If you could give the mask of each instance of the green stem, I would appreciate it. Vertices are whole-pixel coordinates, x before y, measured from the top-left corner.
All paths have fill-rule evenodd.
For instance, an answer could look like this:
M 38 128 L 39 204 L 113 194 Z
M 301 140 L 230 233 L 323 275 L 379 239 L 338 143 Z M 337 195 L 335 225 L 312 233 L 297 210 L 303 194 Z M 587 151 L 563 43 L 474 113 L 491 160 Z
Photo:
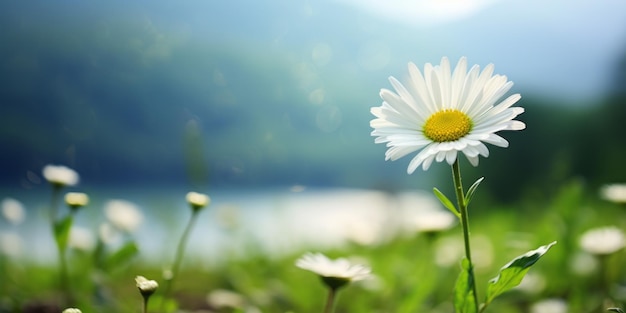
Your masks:
M 60 242 L 56 232 L 57 224 L 61 222 L 57 220 L 59 201 L 63 185 L 53 184 L 52 189 L 53 187 L 51 199 L 49 216 L 51 228 L 57 247 L 59 266 L 59 281 L 61 290 L 62 290 L 65 303 L 64 305 L 69 305 L 72 300 L 71 292 L 69 286 L 69 281 L 66 258 L 65 257 L 65 249 Z
M 143 302 L 142 311 L 143 313 L 147 313 L 148 311 L 148 306 L 149 296 L 143 296 Z
M 471 256 L 469 222 L 467 208 L 462 183 L 458 157 L 452 166 L 453 177 L 459 212 L 461 217 L 461 221 L 463 232 L 465 251 L 465 256 L 469 263 L 469 275 L 472 287 L 474 302 L 476 306 L 476 312 L 478 312 L 478 301 L 473 270 L 473 264 Z
M 177 247 L 174 262 L 172 266 L 171 273 L 172 274 L 171 279 L 167 280 L 164 289 L 163 296 L 161 300 L 161 311 L 163 311 L 164 300 L 168 297 L 173 287 L 174 281 L 178 276 L 184 254 L 186 243 L 197 218 L 199 210 L 193 210 L 192 214 L 186 227 L 185 228 Z
M 324 313 L 331 313 L 333 310 L 336 293 L 337 288 L 329 288 L 329 291 L 327 301 L 325 306 Z
M 52 192 L 50 208 L 49 214 L 50 224 L 52 228 L 53 234 L 54 236 L 54 229 L 57 219 L 58 202 L 61 194 L 62 186 L 57 184 L 52 184 Z

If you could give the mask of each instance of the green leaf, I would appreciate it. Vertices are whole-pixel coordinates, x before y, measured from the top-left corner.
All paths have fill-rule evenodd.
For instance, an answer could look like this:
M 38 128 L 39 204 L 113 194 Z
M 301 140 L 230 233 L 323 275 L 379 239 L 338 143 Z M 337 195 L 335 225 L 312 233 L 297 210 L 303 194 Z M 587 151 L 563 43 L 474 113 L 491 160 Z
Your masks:
M 122 265 L 130 261 L 133 257 L 137 255 L 139 251 L 138 247 L 134 241 L 130 241 L 123 246 L 114 253 L 107 258 L 104 264 L 104 269 L 111 269 L 118 266 Z
M 465 258 L 463 258 L 461 263 L 462 267 L 462 270 L 456 282 L 455 289 L 454 301 L 455 313 L 477 313 L 477 305 L 475 301 L 474 291 L 473 287 L 474 283 L 474 277 L 472 268 L 470 266 L 470 262 Z
M 620 308 L 608 308 L 607 311 L 622 313 L 626 313 Z
M 459 218 L 460 218 L 460 214 L 452 202 L 440 191 L 436 188 L 433 188 L 433 192 L 435 195 L 443 205 Z
M 557 242 L 555 241 L 551 243 L 540 247 L 535 250 L 530 251 L 523 255 L 517 257 L 503 267 L 502 267 L 498 276 L 489 281 L 487 292 L 486 300 L 485 304 L 489 304 L 494 299 L 501 294 L 511 289 L 519 284 L 532 265 L 533 265 Z
M 476 190 L 480 184 L 484 179 L 484 177 L 482 177 L 472 184 L 468 190 L 466 195 L 465 196 L 464 202 L 466 207 L 468 206 Z
M 66 250 L 69 239 L 70 232 L 73 221 L 72 215 L 67 215 L 66 217 L 58 221 L 54 225 L 54 234 L 57 245 L 62 252 Z

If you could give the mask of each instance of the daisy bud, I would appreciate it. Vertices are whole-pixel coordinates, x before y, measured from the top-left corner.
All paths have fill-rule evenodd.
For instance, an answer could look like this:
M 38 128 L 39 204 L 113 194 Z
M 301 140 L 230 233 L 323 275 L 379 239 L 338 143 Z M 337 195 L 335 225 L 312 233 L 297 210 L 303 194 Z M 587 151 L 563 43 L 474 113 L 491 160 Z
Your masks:
M 210 202 L 210 198 L 205 194 L 194 192 L 189 192 L 186 196 L 187 201 L 190 205 L 193 211 L 197 211 L 208 205 Z
M 149 280 L 142 276 L 138 276 L 135 278 L 136 284 L 141 294 L 146 298 L 153 294 L 157 289 L 158 287 L 158 283 L 154 280 Z
M 68 192 L 65 196 L 65 201 L 68 206 L 73 211 L 75 211 L 82 207 L 87 205 L 89 202 L 89 198 L 87 194 L 78 192 Z

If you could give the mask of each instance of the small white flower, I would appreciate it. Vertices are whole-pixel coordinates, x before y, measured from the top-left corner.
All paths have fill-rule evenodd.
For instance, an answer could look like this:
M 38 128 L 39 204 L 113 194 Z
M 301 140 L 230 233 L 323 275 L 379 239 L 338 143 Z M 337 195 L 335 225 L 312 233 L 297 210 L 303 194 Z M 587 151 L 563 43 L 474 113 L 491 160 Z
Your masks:
M 135 281 L 136 281 L 136 285 L 137 287 L 144 296 L 148 296 L 152 294 L 156 291 L 158 287 L 158 283 L 154 280 L 149 280 L 142 276 L 136 276 Z
M 65 201 L 68 206 L 72 208 L 79 208 L 85 206 L 89 203 L 89 198 L 87 194 L 79 192 L 67 192 L 65 196 Z
M 67 308 L 61 313 L 82 313 L 82 311 L 80 309 L 76 308 Z
M 2 210 L 1 209 L 2 214 L 7 221 L 14 225 L 19 225 L 24 221 L 25 217 L 25 210 L 23 204 L 19 201 L 15 199 L 11 198 L 4 198 L 0 206 Z
M 530 310 L 531 313 L 567 313 L 568 311 L 567 303 L 563 299 L 551 298 L 534 303 L 531 307 Z
M 70 231 L 69 241 L 68 244 L 71 248 L 83 251 L 90 251 L 94 249 L 96 241 L 92 232 L 88 229 L 83 227 L 77 226 L 73 226 Z
M 296 266 L 303 269 L 310 271 L 320 276 L 327 285 L 332 288 L 337 288 L 342 286 L 349 282 L 359 281 L 368 278 L 371 273 L 371 269 L 366 266 L 358 264 L 351 264 L 346 258 L 340 258 L 332 260 L 320 253 L 307 253 L 296 261 Z
M 603 186 L 600 190 L 601 197 L 606 200 L 617 203 L 626 203 L 626 184 L 611 184 Z
M 190 192 L 186 194 L 186 199 L 193 209 L 194 210 L 198 210 L 206 206 L 210 203 L 210 198 L 205 194 L 194 192 Z
M 120 233 L 119 232 L 114 226 L 107 222 L 104 222 L 99 225 L 98 232 L 98 238 L 105 244 L 113 244 L 117 241 L 121 239 Z
M 598 261 L 594 256 L 584 252 L 578 252 L 568 259 L 570 259 L 569 268 L 572 273 L 581 276 L 588 276 L 593 274 L 597 270 L 599 266 Z
M 428 209 L 418 210 L 415 214 L 410 223 L 414 230 L 418 232 L 438 232 L 446 230 L 450 228 L 456 224 L 458 218 L 448 211 Z
M 542 292 L 546 286 L 546 282 L 544 277 L 538 274 L 530 273 L 525 275 L 519 285 L 513 289 L 519 290 L 525 292 L 529 294 L 538 294 Z
M 125 200 L 114 199 L 106 202 L 104 206 L 105 214 L 108 220 L 110 221 L 112 225 L 121 230 L 129 233 L 135 231 L 142 222 L 143 220 L 143 215 L 140 210 L 135 204 Z
M 434 260 L 436 265 L 440 267 L 448 268 L 453 266 L 457 266 L 459 260 L 463 255 L 464 248 L 463 241 L 456 236 L 448 236 L 438 239 L 436 242 L 434 254 Z
M 63 186 L 73 186 L 77 184 L 79 180 L 79 176 L 77 172 L 65 166 L 59 165 L 46 165 L 43 169 L 43 175 L 45 179 L 49 182 L 54 185 Z
M 624 233 L 619 228 L 612 226 L 604 227 L 592 229 L 584 233 L 581 237 L 579 242 L 582 249 L 587 252 L 596 255 L 606 255 L 614 253 L 622 249 L 626 244 Z
M 232 308 L 236 309 L 239 308 L 243 308 L 245 304 L 245 300 L 243 296 L 235 292 L 228 290 L 218 289 L 211 292 L 207 295 L 207 302 L 213 306 L 219 308 Z
M 21 237 L 17 233 L 13 232 L 0 232 L 0 253 L 12 257 L 19 257 L 22 252 L 23 242 Z
M 458 153 L 462 152 L 474 167 L 479 164 L 479 156 L 488 157 L 489 151 L 485 143 L 501 147 L 508 147 L 508 142 L 495 133 L 506 130 L 521 130 L 525 128 L 525 124 L 514 119 L 525 110 L 520 107 L 511 107 L 522 97 L 518 94 L 511 95 L 504 100 L 500 100 L 514 84 L 504 75 L 493 75 L 494 66 L 490 63 L 481 73 L 479 66 L 475 65 L 467 72 L 467 58 L 461 58 L 453 72 L 448 59 L 443 57 L 440 65 L 425 64 L 423 75 L 413 63 L 409 63 L 409 81 L 404 85 L 392 76 L 389 79 L 396 92 L 385 89 L 381 89 L 382 106 L 370 109 L 376 118 L 369 123 L 373 130 L 371 135 L 377 137 L 374 143 L 386 143 L 388 149 L 385 155 L 387 160 L 396 160 L 412 153 L 419 151 L 409 164 L 407 171 L 410 175 L 421 165 L 426 171 L 434 161 L 439 162 L 445 161 L 451 165 L 457 160 Z

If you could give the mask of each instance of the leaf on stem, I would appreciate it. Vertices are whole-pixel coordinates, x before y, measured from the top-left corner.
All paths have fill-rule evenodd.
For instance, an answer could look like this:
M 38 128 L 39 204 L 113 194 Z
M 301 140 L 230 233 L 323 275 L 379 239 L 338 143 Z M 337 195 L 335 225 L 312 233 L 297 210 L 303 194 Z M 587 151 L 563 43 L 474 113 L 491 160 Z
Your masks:
M 454 205 L 441 191 L 436 188 L 433 188 L 433 192 L 435 195 L 443 205 L 453 213 L 457 218 L 461 218 L 460 214 Z
M 465 196 L 464 203 L 466 207 L 468 206 L 476 190 L 480 184 L 484 179 L 484 177 L 482 177 L 472 184 L 468 190 L 466 195 Z
M 69 239 L 70 232 L 73 221 L 72 215 L 67 215 L 66 217 L 58 221 L 54 225 L 54 233 L 55 239 L 60 250 L 61 251 L 65 251 L 68 243 Z
M 105 269 L 111 269 L 117 266 L 119 266 L 131 260 L 134 256 L 138 254 L 139 250 L 138 247 L 134 241 L 130 241 L 124 245 L 114 253 L 108 257 L 105 261 L 104 266 Z
M 471 269 L 469 260 L 467 258 L 463 258 L 461 262 L 462 270 L 457 280 L 455 287 L 454 301 L 455 313 L 477 313 L 477 305 L 475 301 L 473 286 L 474 281 L 473 270 Z
M 488 285 L 485 305 L 490 303 L 494 299 L 501 294 L 511 289 L 519 284 L 532 265 L 533 265 L 557 242 L 555 241 L 551 243 L 540 247 L 535 250 L 532 250 L 523 255 L 517 257 L 501 268 L 499 275 L 491 280 L 490 280 Z

